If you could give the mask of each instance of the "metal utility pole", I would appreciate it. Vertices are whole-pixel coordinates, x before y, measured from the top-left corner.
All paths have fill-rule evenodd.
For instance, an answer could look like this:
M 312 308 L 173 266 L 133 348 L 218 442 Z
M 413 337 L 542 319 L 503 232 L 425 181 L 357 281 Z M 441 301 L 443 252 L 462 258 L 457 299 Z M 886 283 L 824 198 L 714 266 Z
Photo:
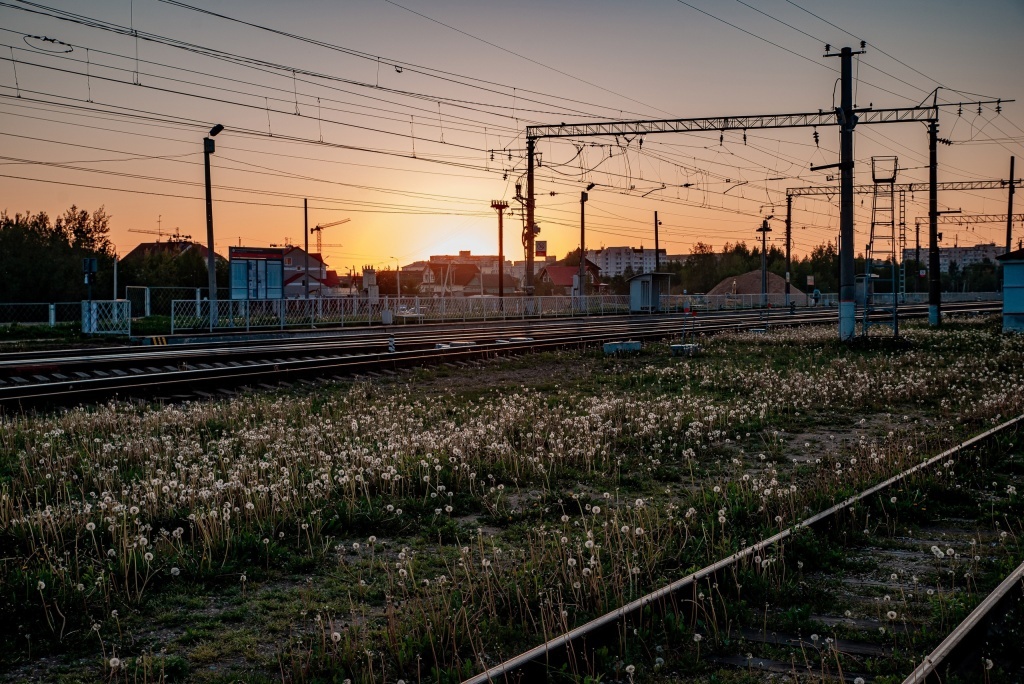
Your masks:
M 937 143 L 938 121 L 931 121 L 929 126 L 929 233 L 929 325 L 934 326 L 941 325 L 941 279 L 937 224 L 938 215 L 937 200 Z
M 854 173 L 853 133 L 857 120 L 853 107 L 852 84 L 852 57 L 864 51 L 854 52 L 850 47 L 843 47 L 839 54 L 841 61 L 841 106 L 836 112 L 840 128 L 840 273 L 839 337 L 844 341 L 852 340 L 855 336 L 856 318 L 854 260 Z
M 772 231 L 767 221 L 774 216 L 770 216 L 763 220 L 762 226 L 756 232 L 761 233 L 762 237 L 761 264 L 762 275 L 761 282 L 761 300 L 762 307 L 767 307 L 767 268 L 766 247 L 767 233 Z
M 210 163 L 210 157 L 215 151 L 214 139 L 225 127 L 218 123 L 210 130 L 209 137 L 204 137 L 204 159 L 207 231 L 208 260 L 208 278 L 209 294 L 208 298 L 210 310 L 209 321 L 211 331 L 218 319 L 217 304 L 217 290 L 212 203 Z
M 658 272 L 660 265 L 659 236 L 659 230 L 660 222 L 658 218 L 658 212 L 654 211 L 654 227 L 655 249 L 655 264 L 654 271 Z
M 309 235 L 310 233 L 308 225 L 308 200 L 304 197 L 304 287 L 305 291 L 304 295 L 307 300 L 309 297 Z
M 915 121 L 929 122 L 937 119 L 938 109 L 946 105 L 937 103 L 905 108 L 863 108 L 855 111 L 852 100 L 852 56 L 863 52 L 864 43 L 860 53 L 846 47 L 839 52 L 825 55 L 842 57 L 842 106 L 833 110 L 801 113 L 708 117 L 703 118 L 589 122 L 572 124 L 526 126 L 525 136 L 527 143 L 528 165 L 527 207 L 528 223 L 524 237 L 524 246 L 530 245 L 527 276 L 532 287 L 533 210 L 534 206 L 533 159 L 536 140 L 547 138 L 576 138 L 592 136 L 625 136 L 661 133 L 716 132 L 739 130 L 831 126 L 841 126 L 842 206 L 840 258 L 842 263 L 840 322 L 840 339 L 852 340 L 855 332 L 855 308 L 853 222 L 853 130 L 857 123 L 866 124 L 896 123 Z M 1010 100 L 977 101 L 977 104 L 1004 104 Z M 951 103 L 947 106 L 961 106 L 962 103 Z M 826 46 L 827 54 L 832 46 Z
M 915 266 L 918 271 L 918 273 L 915 279 L 915 292 L 919 292 L 920 288 L 919 286 L 921 277 L 920 244 L 920 222 L 915 220 Z
M 491 204 L 491 208 L 496 210 L 498 215 L 498 288 L 499 298 L 503 303 L 504 291 L 504 277 L 503 238 L 503 216 L 505 211 L 509 206 L 507 202 L 500 200 L 494 200 Z M 481 271 L 481 283 L 483 279 L 483 275 Z
M 581 194 L 580 203 L 581 207 L 580 224 L 580 253 L 579 276 L 579 294 L 582 298 L 586 293 L 586 259 L 585 236 L 585 204 L 589 198 L 588 192 L 596 185 L 591 182 Z
M 526 252 L 525 293 L 528 297 L 534 294 L 534 241 L 536 232 L 535 227 L 535 198 L 534 175 L 534 160 L 535 138 L 527 138 L 527 145 L 528 167 L 527 174 L 526 225 L 524 229 L 523 242 Z
M 1013 214 L 1014 180 L 1014 164 L 1015 158 L 1011 155 L 1010 164 L 1009 181 L 1008 204 L 1006 228 L 1006 252 L 1009 253 L 1012 248 L 1012 226 Z
M 791 254 L 792 222 L 792 195 L 787 194 L 786 234 L 786 271 L 785 294 L 785 303 L 787 307 L 790 306 L 790 291 L 791 269 Z

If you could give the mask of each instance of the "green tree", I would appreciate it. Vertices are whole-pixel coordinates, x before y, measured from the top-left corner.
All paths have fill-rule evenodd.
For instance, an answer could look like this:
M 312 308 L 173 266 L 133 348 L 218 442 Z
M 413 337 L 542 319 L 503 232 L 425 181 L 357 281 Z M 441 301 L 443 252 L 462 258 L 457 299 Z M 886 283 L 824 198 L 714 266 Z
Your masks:
M 6 211 L 0 213 L 0 302 L 36 302 L 71 301 L 83 299 L 87 292 L 82 269 L 82 258 L 97 258 L 99 270 L 93 286 L 94 294 L 111 289 L 113 267 L 113 248 L 108 236 L 110 217 L 102 207 L 91 213 L 73 206 L 52 223 L 45 212 L 9 215 Z

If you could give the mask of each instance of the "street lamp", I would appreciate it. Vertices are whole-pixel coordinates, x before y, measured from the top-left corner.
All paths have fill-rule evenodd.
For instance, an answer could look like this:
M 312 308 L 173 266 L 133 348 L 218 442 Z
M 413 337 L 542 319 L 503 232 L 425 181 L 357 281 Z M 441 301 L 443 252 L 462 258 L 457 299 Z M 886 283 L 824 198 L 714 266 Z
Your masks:
M 580 250 L 579 281 L 579 293 L 582 298 L 586 291 L 585 285 L 586 279 L 585 254 L 585 202 L 589 199 L 588 192 L 595 187 L 595 183 L 591 182 L 581 194 L 580 205 L 581 203 L 581 227 Z
M 210 168 L 210 156 L 215 150 L 214 137 L 224 130 L 224 125 L 218 124 L 209 131 L 209 136 L 203 139 L 205 176 L 206 208 L 208 253 L 208 274 L 210 318 L 209 318 L 211 331 L 217 319 L 217 292 L 213 220 Z

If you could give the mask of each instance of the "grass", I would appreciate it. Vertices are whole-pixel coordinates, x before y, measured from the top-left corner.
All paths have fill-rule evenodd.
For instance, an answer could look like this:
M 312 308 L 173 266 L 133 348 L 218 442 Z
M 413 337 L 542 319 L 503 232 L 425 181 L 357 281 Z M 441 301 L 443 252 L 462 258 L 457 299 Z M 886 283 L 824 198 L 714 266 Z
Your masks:
M 825 327 L 707 338 L 695 359 L 671 358 L 667 344 L 650 344 L 636 357 L 607 358 L 594 351 L 551 353 L 505 360 L 482 371 L 419 370 L 403 381 L 330 385 L 311 393 L 258 393 L 229 401 L 141 407 L 123 404 L 0 419 L 0 612 L 11 617 L 0 626 L 0 668 L 12 680 L 65 667 L 68 677 L 152 680 L 450 681 L 478 670 L 480 660 L 509 656 L 736 549 L 1009 415 L 1024 412 L 1024 340 L 1001 336 L 994 320 L 964 320 L 935 331 L 911 327 L 898 345 L 879 338 L 845 347 Z M 835 562 L 836 547 L 821 543 L 821 563 Z M 898 514 L 914 515 L 910 502 Z

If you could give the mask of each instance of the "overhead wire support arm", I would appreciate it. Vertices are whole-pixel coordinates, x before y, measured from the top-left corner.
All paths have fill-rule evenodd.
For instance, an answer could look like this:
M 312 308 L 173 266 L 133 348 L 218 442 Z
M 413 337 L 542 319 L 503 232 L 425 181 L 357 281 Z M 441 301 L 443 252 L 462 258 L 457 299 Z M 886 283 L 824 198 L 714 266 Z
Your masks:
M 777 114 L 699 118 L 580 123 L 534 126 L 526 127 L 526 139 L 561 137 L 610 136 L 642 135 L 658 133 L 691 132 L 826 126 L 838 126 L 840 122 L 836 112 L 821 111 L 813 113 Z M 937 109 L 931 106 L 885 109 L 856 109 L 860 123 L 877 123 L 919 121 L 927 122 L 937 118 Z
M 1005 189 L 1010 183 L 1006 180 L 984 180 L 980 181 L 967 181 L 943 182 L 936 184 L 939 191 L 959 191 Z M 794 196 L 836 195 L 839 190 L 838 186 L 809 186 L 805 187 L 791 188 L 786 190 L 787 196 Z M 929 182 L 894 184 L 895 191 L 914 192 L 924 192 L 929 190 Z M 874 190 L 874 185 L 855 185 L 854 192 L 860 194 L 871 194 Z M 1014 187 L 1019 188 L 1024 187 L 1024 179 L 1018 179 L 1013 180 Z

